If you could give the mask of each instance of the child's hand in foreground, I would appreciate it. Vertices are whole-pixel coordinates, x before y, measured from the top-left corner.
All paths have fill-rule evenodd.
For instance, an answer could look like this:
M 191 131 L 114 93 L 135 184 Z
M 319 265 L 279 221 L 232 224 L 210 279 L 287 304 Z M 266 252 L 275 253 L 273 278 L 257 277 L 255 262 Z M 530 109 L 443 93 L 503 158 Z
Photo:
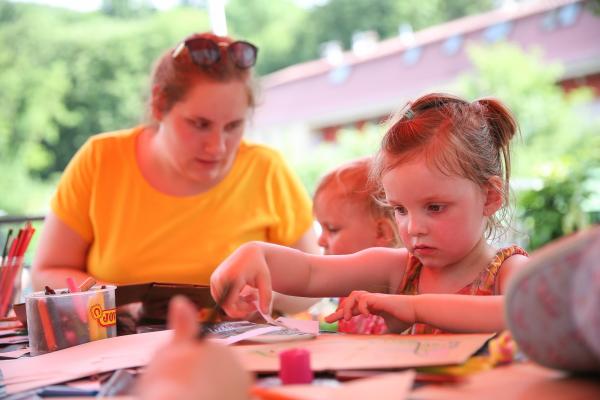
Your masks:
M 247 399 L 249 395 L 250 376 L 241 366 L 231 349 L 205 340 L 201 341 L 197 339 L 198 327 L 195 308 L 191 302 L 184 297 L 178 296 L 170 301 L 168 319 L 170 328 L 174 329 L 173 337 L 170 343 L 158 350 L 136 388 L 140 398 L 145 400 L 154 399 Z
M 364 291 L 353 291 L 338 308 L 335 312 L 325 318 L 326 322 L 331 323 L 341 319 L 348 321 L 354 316 L 362 314 L 364 315 L 373 314 L 382 316 L 391 332 L 401 332 L 416 322 L 416 318 L 411 296 L 383 294 L 379 293 L 372 293 Z

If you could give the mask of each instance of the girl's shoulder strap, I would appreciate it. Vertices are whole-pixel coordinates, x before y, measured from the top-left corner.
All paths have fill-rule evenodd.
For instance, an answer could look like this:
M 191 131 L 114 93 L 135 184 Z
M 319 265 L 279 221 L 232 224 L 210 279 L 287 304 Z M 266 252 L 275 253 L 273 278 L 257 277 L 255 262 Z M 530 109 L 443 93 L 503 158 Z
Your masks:
M 480 277 L 478 287 L 473 289 L 485 291 L 489 291 L 491 295 L 496 293 L 496 282 L 498 274 L 505 260 L 514 255 L 523 255 L 527 257 L 528 253 L 522 248 L 516 245 L 513 245 L 508 247 L 502 248 L 497 251 L 494 257 L 482 273 Z
M 398 294 L 418 294 L 418 286 L 420 273 L 423 266 L 419 259 L 410 253 L 409 254 L 404 276 L 399 287 Z

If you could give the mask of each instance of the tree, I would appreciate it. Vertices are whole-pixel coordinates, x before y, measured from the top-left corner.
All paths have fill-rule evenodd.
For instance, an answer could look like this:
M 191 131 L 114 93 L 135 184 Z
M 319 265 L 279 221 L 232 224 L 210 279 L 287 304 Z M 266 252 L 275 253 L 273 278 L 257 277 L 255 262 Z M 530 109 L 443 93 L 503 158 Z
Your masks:
M 100 8 L 101 12 L 111 17 L 126 18 L 139 17 L 154 11 L 154 8 L 150 0 L 103 0 Z
M 260 76 L 304 60 L 299 52 L 297 52 L 296 39 L 303 26 L 307 12 L 291 0 L 280 0 L 276 1 L 264 0 L 247 1 L 243 0 L 232 0 L 227 3 L 226 12 L 229 30 L 232 36 L 245 39 L 257 44 L 259 48 L 259 55 L 257 65 L 257 71 Z
M 209 28 L 206 13 L 200 10 L 182 9 L 148 15 L 133 21 L 121 18 L 108 17 L 100 13 L 80 13 L 37 5 L 0 3 L 0 86 L 0 157 L 0 186 L 15 189 L 0 197 L 0 209 L 14 213 L 23 212 L 33 208 L 28 199 L 45 197 L 35 208 L 47 204 L 47 195 L 34 196 L 30 195 L 40 185 L 39 180 L 47 181 L 49 187 L 81 144 L 92 134 L 136 125 L 144 118 L 148 78 L 153 62 L 165 49 L 172 47 L 183 37 L 194 31 L 201 31 Z

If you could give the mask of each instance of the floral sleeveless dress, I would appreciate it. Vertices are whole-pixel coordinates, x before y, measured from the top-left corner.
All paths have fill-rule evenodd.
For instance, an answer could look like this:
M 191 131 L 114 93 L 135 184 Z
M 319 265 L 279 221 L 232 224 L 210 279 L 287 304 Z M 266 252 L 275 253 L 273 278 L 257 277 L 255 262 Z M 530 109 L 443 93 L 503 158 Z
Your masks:
M 496 286 L 496 280 L 503 262 L 510 257 L 517 254 L 528 256 L 527 252 L 519 246 L 514 245 L 498 250 L 490 263 L 479 275 L 475 280 L 461 289 L 455 294 L 484 296 L 489 295 L 497 295 Z M 399 294 L 412 295 L 418 294 L 418 286 L 420 274 L 423 264 L 415 257 L 410 255 L 405 276 L 399 287 L 400 287 Z M 433 334 L 444 333 L 442 330 L 425 324 L 416 323 L 404 333 L 415 334 Z

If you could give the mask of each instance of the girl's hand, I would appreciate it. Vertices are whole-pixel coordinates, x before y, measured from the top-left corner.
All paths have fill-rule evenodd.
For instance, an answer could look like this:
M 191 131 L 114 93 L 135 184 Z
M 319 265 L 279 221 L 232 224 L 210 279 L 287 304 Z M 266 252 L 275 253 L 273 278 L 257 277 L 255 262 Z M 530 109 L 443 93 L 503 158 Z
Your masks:
M 272 295 L 271 276 L 261 246 L 255 243 L 247 243 L 239 248 L 220 264 L 211 277 L 211 294 L 229 316 L 235 318 L 247 318 L 256 311 L 255 302 L 258 297 L 261 310 L 265 313 L 270 313 Z M 222 298 L 225 294 L 226 298 Z
M 415 311 L 412 300 L 412 296 L 382 294 L 363 291 L 353 291 L 338 308 L 338 310 L 325 318 L 326 322 L 331 323 L 343 318 L 346 321 L 350 320 L 354 315 L 362 314 L 366 315 L 370 314 L 381 315 L 392 332 L 401 332 L 416 322 L 416 318 Z

